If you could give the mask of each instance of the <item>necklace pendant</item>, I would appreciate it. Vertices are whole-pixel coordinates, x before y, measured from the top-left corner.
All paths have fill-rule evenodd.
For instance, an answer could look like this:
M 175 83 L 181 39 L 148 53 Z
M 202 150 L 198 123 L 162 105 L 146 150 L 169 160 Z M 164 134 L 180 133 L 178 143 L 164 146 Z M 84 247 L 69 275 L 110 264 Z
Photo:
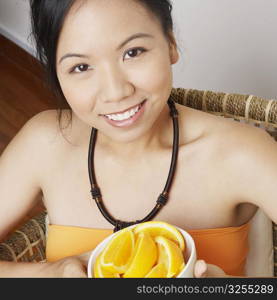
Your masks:
M 128 222 L 117 220 L 113 231 L 114 232 L 118 231 L 132 225 L 140 223 L 140 221 L 139 220 L 130 222 Z

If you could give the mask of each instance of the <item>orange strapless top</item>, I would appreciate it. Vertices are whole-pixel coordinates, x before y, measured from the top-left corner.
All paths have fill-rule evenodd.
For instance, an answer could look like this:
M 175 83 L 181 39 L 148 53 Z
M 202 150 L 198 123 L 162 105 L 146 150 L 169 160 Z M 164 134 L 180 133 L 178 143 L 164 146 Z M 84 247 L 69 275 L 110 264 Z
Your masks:
M 197 253 L 197 259 L 204 259 L 207 263 L 214 264 L 222 268 L 227 274 L 235 276 L 244 276 L 245 272 L 244 269 L 248 252 L 248 241 L 249 223 L 246 223 L 238 227 L 229 227 L 208 229 L 192 230 L 186 230 L 193 238 L 195 242 Z M 49 261 L 55 261 L 68 256 L 77 255 L 92 250 L 106 237 L 113 233 L 113 229 L 102 229 L 88 228 L 73 226 L 56 225 L 50 224 L 48 227 L 48 232 L 46 248 L 46 259 Z

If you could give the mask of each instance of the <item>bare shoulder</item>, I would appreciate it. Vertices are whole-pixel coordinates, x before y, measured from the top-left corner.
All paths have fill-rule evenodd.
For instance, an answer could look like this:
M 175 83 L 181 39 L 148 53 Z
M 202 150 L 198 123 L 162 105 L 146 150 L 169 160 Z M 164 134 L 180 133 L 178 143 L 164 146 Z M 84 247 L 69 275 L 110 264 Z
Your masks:
M 207 136 L 211 143 L 215 143 L 215 150 L 225 152 L 226 154 L 234 156 L 235 154 L 248 155 L 252 153 L 254 155 L 260 155 L 259 152 L 268 151 L 268 147 L 272 146 L 276 147 L 277 145 L 274 139 L 263 129 L 246 123 L 234 121 L 232 118 L 226 118 L 205 112 L 189 108 L 185 108 L 190 112 L 186 116 L 188 121 L 201 132 L 203 136 Z
M 253 171 L 253 168 L 249 168 L 253 165 L 253 161 L 260 162 L 271 161 L 276 158 L 277 144 L 273 137 L 264 129 L 246 123 L 234 121 L 233 119 L 220 117 L 214 115 L 206 114 L 202 122 L 202 126 L 206 126 L 203 130 L 208 138 L 211 146 L 213 146 L 215 156 L 222 159 L 220 163 L 225 163 L 237 170 L 241 170 L 242 166 L 247 167 Z
M 240 122 L 237 122 L 232 119 L 225 118 L 201 111 L 189 108 L 185 108 L 182 126 L 189 132 L 195 132 L 186 140 L 196 140 L 197 136 L 203 142 L 199 144 L 200 149 L 204 154 L 209 163 L 208 165 L 220 181 L 220 185 L 224 187 L 228 193 L 230 199 L 234 205 L 238 205 L 242 203 L 251 203 L 260 207 L 260 204 L 257 195 L 265 193 L 264 189 L 271 181 L 271 186 L 276 186 L 277 170 L 277 142 L 264 129 Z
M 211 143 L 216 143 L 216 147 L 213 149 L 228 151 L 226 150 L 234 151 L 238 150 L 238 152 L 243 153 L 243 150 L 251 150 L 248 146 L 256 145 L 255 148 L 257 152 L 257 145 L 260 150 L 264 150 L 268 145 L 268 143 L 272 145 L 275 141 L 265 130 L 245 123 L 235 121 L 230 118 L 226 118 L 192 108 L 181 105 L 178 105 L 178 109 L 180 113 L 180 130 L 184 130 L 184 132 L 191 133 L 197 136 L 206 136 Z
M 262 197 L 265 197 L 265 190 L 270 181 L 272 186 L 276 186 L 277 170 L 277 142 L 264 129 L 247 124 L 236 122 L 232 122 L 224 129 L 224 133 L 220 128 L 217 138 L 220 151 L 217 157 L 220 158 L 219 163 L 224 167 L 222 169 L 230 179 L 230 185 L 236 193 L 237 204 L 244 203 L 251 203 L 257 206 L 261 206 Z
M 23 133 L 26 134 L 30 134 L 32 137 L 35 133 L 36 138 L 39 138 L 39 141 L 46 140 L 58 134 L 58 114 L 56 110 L 45 110 L 35 115 L 30 119 L 26 122 L 19 134 Z
M 53 147 L 62 141 L 61 137 L 66 134 L 69 130 L 65 125 L 66 121 L 66 112 L 65 110 L 61 116 L 61 120 L 59 123 L 58 111 L 53 109 L 51 110 L 46 110 L 41 112 L 37 114 L 27 121 L 23 128 L 19 131 L 18 135 L 24 135 L 25 140 L 26 138 L 32 143 L 33 143 L 36 148 L 42 150 L 52 146 Z M 67 121 L 67 125 L 69 124 Z M 70 126 L 67 127 L 70 128 Z
M 56 110 L 47 110 L 39 113 L 34 116 L 27 121 L 14 137 L 4 150 L 1 156 L 1 161 L 14 161 L 20 157 L 22 157 L 22 163 L 26 162 L 30 167 L 30 160 L 29 162 L 23 159 L 25 157 L 32 158 L 33 163 L 32 166 L 35 171 L 36 165 L 39 165 L 41 169 L 43 169 L 43 165 L 48 163 L 52 155 L 60 146 L 62 140 L 61 137 L 61 133 L 59 129 L 58 115 Z
M 225 138 L 226 142 L 224 143 L 228 148 L 234 159 L 242 159 L 247 162 L 247 161 L 255 159 L 265 159 L 266 157 L 270 157 L 270 154 L 275 153 L 277 148 L 277 144 L 273 137 L 267 132 L 262 128 L 256 127 L 248 124 L 237 122 L 230 122 L 225 129 L 226 130 L 225 134 L 222 131 L 219 135 L 219 137 L 225 135 Z
M 37 150 L 40 145 L 47 140 L 54 135 L 54 118 L 55 110 L 47 110 L 49 111 L 44 111 L 37 114 L 28 120 L 23 126 L 17 133 L 5 149 L 3 153 L 4 154 L 11 151 L 15 147 L 18 152 L 28 150 L 28 151 L 33 149 Z

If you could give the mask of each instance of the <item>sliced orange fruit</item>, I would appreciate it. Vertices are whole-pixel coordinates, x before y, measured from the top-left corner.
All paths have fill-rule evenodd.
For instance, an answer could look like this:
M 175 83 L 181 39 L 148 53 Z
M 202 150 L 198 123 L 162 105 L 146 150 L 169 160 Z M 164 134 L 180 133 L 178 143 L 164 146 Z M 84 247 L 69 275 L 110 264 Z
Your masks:
M 180 248 L 172 241 L 162 236 L 158 236 L 154 238 L 156 243 L 157 243 L 158 247 L 158 264 L 159 264 L 163 263 L 165 266 L 167 271 L 165 277 L 169 278 L 174 277 L 184 268 L 185 264 L 183 254 Z
M 164 263 L 159 263 L 153 267 L 145 276 L 145 278 L 166 278 L 167 274 L 167 269 Z
M 129 278 L 136 278 L 140 277 L 153 278 L 164 278 L 177 277 L 185 265 L 184 254 L 186 246 L 184 237 L 178 229 L 168 223 L 160 221 L 150 221 L 139 224 L 132 228 L 128 227 L 117 232 L 107 244 L 96 260 L 93 271 L 95 277 L 102 278 L 107 277 L 120 278 L 118 277 Z
M 117 273 L 122 274 L 128 269 L 129 261 L 133 253 L 135 246 L 135 237 L 133 231 L 128 228 L 125 228 L 117 233 L 109 242 L 102 253 L 100 257 L 100 261 L 101 267 L 105 270 L 110 273 Z
M 184 253 L 185 247 L 185 242 L 183 236 L 178 229 L 168 223 L 160 221 L 149 221 L 147 222 L 141 223 L 134 227 L 134 233 L 137 234 L 141 232 L 146 232 L 148 233 L 154 238 L 158 236 L 162 236 L 177 243 L 177 244 Z
M 157 247 L 154 241 L 150 235 L 146 232 L 142 232 L 138 234 L 138 235 L 132 257 L 130 261 L 129 267 L 123 275 L 124 278 L 137 278 L 144 277 L 151 269 L 157 261 L 158 255 Z
M 98 256 L 94 265 L 93 273 L 95 278 L 120 278 L 120 275 L 117 273 L 111 273 L 103 269 L 100 263 L 100 256 Z

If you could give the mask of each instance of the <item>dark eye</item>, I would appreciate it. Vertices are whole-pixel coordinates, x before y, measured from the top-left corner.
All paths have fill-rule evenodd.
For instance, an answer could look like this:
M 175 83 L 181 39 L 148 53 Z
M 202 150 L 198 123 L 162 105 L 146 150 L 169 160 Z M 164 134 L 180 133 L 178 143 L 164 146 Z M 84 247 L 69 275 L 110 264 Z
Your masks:
M 87 71 L 89 68 L 90 67 L 86 64 L 79 64 L 81 65 L 74 66 L 71 71 L 71 73 L 81 73 Z
M 128 55 L 132 58 L 134 58 L 139 55 L 137 54 L 140 53 L 140 54 L 146 51 L 144 48 L 134 48 L 129 50 L 125 53 L 124 58 L 125 56 L 126 55 Z

